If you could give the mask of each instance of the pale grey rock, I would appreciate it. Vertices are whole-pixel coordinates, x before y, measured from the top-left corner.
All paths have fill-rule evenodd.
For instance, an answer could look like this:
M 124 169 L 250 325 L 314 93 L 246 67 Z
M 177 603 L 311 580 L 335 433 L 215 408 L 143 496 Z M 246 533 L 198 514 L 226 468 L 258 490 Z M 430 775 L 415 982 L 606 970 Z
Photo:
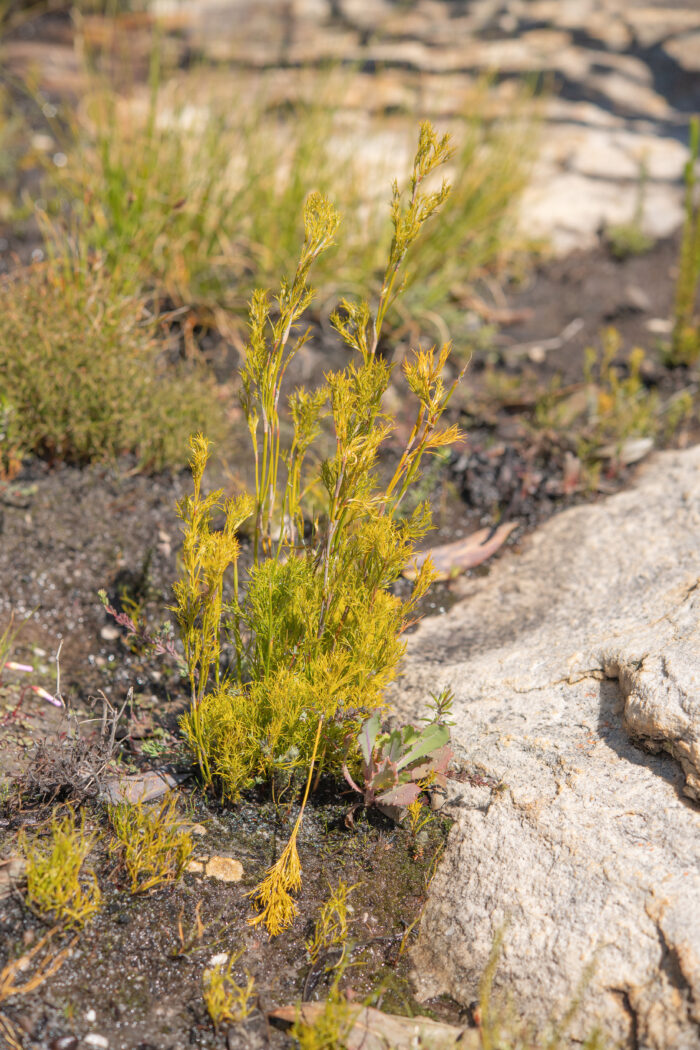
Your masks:
M 597 245 L 600 227 L 631 220 L 643 164 L 647 174 L 643 221 L 644 232 L 656 238 L 671 235 L 682 221 L 682 171 L 688 155 L 678 129 L 687 118 L 688 105 L 673 109 L 668 78 L 659 77 L 660 48 L 690 74 L 700 60 L 700 6 L 696 0 L 472 0 L 467 4 L 453 4 L 445 0 L 414 0 L 411 4 L 374 0 L 153 0 L 150 10 L 180 31 L 190 46 L 222 64 L 230 81 L 232 65 L 244 73 L 242 95 L 266 93 L 283 72 L 289 97 L 317 97 L 319 68 L 335 62 L 358 70 L 336 94 L 336 124 L 342 133 L 348 114 L 360 111 L 377 117 L 364 131 L 356 152 L 369 198 L 386 198 L 385 169 L 399 121 L 406 135 L 418 112 L 431 117 L 441 129 L 463 133 L 457 118 L 469 110 L 468 89 L 483 75 L 496 70 L 504 78 L 491 94 L 502 106 L 488 116 L 509 119 L 514 103 L 500 92 L 519 75 L 543 74 L 568 88 L 546 106 L 531 187 L 520 208 L 522 234 L 546 240 L 557 255 Z M 316 92 L 304 85 L 316 76 Z M 371 166 L 378 154 L 383 163 Z
M 558 171 L 551 159 L 549 145 L 545 143 L 536 165 L 532 181 L 523 195 L 520 208 L 521 225 L 530 235 L 547 237 L 554 253 L 561 255 L 576 249 L 594 247 L 598 242 L 600 228 L 630 221 L 634 198 L 634 183 L 621 184 L 617 181 L 591 178 L 575 171 Z M 650 184 L 645 189 L 641 227 L 651 237 L 664 237 L 672 233 L 682 221 L 683 214 L 680 188 L 665 184 Z
M 630 736 L 640 741 L 650 750 L 668 752 L 678 760 L 686 777 L 684 794 L 700 802 L 700 633 L 696 630 L 700 616 L 700 603 L 694 594 L 683 610 L 695 621 L 688 632 L 683 632 L 683 644 L 679 645 L 670 640 L 660 650 L 657 632 L 648 640 L 650 652 L 646 653 L 639 641 L 634 649 L 602 651 L 605 674 L 618 679 L 624 694 L 623 723 Z
M 456 693 L 454 737 L 466 769 L 481 775 L 492 787 L 452 784 L 449 805 L 457 821 L 434 882 L 413 959 L 415 979 L 421 997 L 446 992 L 465 1004 L 473 999 L 497 930 L 508 920 L 497 983 L 513 996 L 518 1010 L 541 1023 L 570 1004 L 589 965 L 593 968 L 574 1027 L 579 1038 L 597 1022 L 614 1039 L 643 1050 L 698 1050 L 700 1038 L 700 689 L 700 448 L 654 455 L 641 469 L 635 487 L 604 502 L 562 513 L 494 565 L 489 576 L 455 584 L 464 599 L 443 617 L 425 621 L 409 642 L 405 675 L 396 699 L 400 716 L 415 716 L 428 693 L 449 684 Z
M 685 5 L 649 5 L 635 9 L 629 21 L 634 35 L 639 44 L 647 49 L 673 36 L 680 35 L 700 27 L 700 9 L 695 4 Z
M 665 98 L 651 87 L 613 69 L 591 74 L 586 81 L 586 91 L 603 94 L 615 111 L 633 116 L 644 116 L 656 120 L 666 121 L 673 118 L 673 110 Z
M 668 41 L 665 45 L 665 51 L 688 73 L 696 74 L 700 72 L 700 28 L 696 31 Z
M 587 28 L 588 33 L 599 40 L 606 48 L 616 51 L 623 51 L 630 47 L 633 41 L 633 34 L 630 27 L 621 16 L 605 11 L 598 11 L 593 13 L 588 21 Z

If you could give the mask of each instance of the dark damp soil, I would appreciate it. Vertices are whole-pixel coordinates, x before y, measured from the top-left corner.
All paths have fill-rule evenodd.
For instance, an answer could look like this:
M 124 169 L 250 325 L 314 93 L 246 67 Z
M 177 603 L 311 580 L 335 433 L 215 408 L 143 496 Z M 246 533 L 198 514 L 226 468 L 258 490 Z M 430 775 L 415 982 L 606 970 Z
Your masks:
M 281 851 L 299 810 L 252 799 L 231 808 L 204 801 L 196 790 L 181 789 L 180 806 L 198 826 L 193 857 L 229 856 L 242 862 L 244 876 L 235 884 L 187 873 L 178 883 L 133 897 L 107 848 L 110 833 L 101 808 L 88 808 L 88 824 L 105 834 L 89 858 L 103 890 L 103 905 L 97 917 L 80 932 L 62 968 L 33 992 L 2 1004 L 2 1009 L 32 1050 L 60 1050 L 66 1037 L 102 1036 L 113 1050 L 247 1047 L 292 1045 L 289 1036 L 266 1024 L 266 1014 L 273 1008 L 326 997 L 337 953 L 322 954 L 312 973 L 304 943 L 311 934 L 320 908 L 340 879 L 355 888 L 349 896 L 347 952 L 349 963 L 341 986 L 360 1002 L 373 994 L 375 1002 L 391 1013 L 427 1012 L 449 1021 L 458 1019 L 455 1006 L 442 1002 L 415 1004 L 408 983 L 409 927 L 419 915 L 437 855 L 444 843 L 449 821 L 437 816 L 417 838 L 381 816 L 359 818 L 353 830 L 346 828 L 338 784 L 321 791 L 306 813 L 298 843 L 304 881 L 298 899 L 299 914 L 292 928 L 273 940 L 259 927 L 248 924 L 254 913 L 247 895 Z M 202 997 L 202 976 L 214 955 L 240 953 L 234 976 L 244 984 L 246 971 L 256 979 L 256 1006 L 245 1025 L 212 1027 Z M 24 954 L 49 929 L 15 895 L 0 902 L 0 964 Z M 37 816 L 22 812 L 6 822 L 4 855 L 14 836 L 14 826 Z M 53 952 L 74 940 L 68 932 L 54 941 Z

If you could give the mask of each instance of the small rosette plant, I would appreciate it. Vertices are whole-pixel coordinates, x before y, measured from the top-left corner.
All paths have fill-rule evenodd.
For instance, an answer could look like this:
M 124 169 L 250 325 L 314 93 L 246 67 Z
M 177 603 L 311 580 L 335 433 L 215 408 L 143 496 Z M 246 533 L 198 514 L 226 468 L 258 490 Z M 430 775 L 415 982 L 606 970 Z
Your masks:
M 375 714 L 364 722 L 357 741 L 362 759 L 361 769 L 364 787 L 359 787 L 353 778 L 346 762 L 343 766 L 343 774 L 350 787 L 363 796 L 363 804 L 368 807 L 374 804 L 383 806 L 406 807 L 417 801 L 422 791 L 439 776 L 445 776 L 454 753 L 450 745 L 450 729 L 446 723 L 431 722 L 420 730 L 410 725 L 398 728 L 389 733 L 381 733 L 380 715 Z

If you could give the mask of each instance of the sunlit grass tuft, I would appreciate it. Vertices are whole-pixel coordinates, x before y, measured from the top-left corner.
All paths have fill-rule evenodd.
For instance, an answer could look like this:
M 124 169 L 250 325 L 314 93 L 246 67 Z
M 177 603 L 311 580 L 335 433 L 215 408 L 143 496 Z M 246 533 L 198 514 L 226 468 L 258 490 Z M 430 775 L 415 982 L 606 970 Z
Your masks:
M 101 904 L 101 893 L 94 874 L 81 875 L 84 863 L 99 835 L 86 831 L 84 813 L 80 823 L 76 823 L 74 813 L 69 810 L 63 818 L 54 813 L 49 826 L 50 837 L 47 842 L 40 834 L 30 839 L 24 831 L 20 835 L 20 844 L 27 860 L 26 877 L 27 885 L 26 898 L 29 905 L 41 914 L 69 927 L 81 927 L 98 912 Z
M 221 414 L 212 385 L 196 367 L 175 367 L 167 364 L 163 336 L 141 297 L 118 292 L 109 271 L 99 264 L 70 262 L 36 265 L 0 280 L 0 466 L 5 473 L 15 472 L 22 457 L 32 453 L 50 460 L 78 463 L 113 459 L 127 452 L 135 457 L 141 467 L 156 469 L 182 464 L 186 457 L 188 434 L 206 419 L 219 427 Z
M 156 808 L 151 809 L 141 804 L 120 803 L 108 806 L 108 816 L 115 838 L 110 845 L 110 852 L 118 858 L 128 877 L 132 894 L 147 892 L 162 885 L 177 881 L 184 871 L 193 849 L 189 825 L 177 816 L 177 798 L 171 794 Z
M 246 971 L 244 984 L 237 984 L 233 974 L 233 967 L 242 953 L 238 952 L 225 959 L 214 961 L 203 973 L 203 998 L 210 1017 L 216 1028 L 223 1022 L 238 1024 L 246 1020 L 250 1015 L 255 1006 L 256 986 L 255 979 Z

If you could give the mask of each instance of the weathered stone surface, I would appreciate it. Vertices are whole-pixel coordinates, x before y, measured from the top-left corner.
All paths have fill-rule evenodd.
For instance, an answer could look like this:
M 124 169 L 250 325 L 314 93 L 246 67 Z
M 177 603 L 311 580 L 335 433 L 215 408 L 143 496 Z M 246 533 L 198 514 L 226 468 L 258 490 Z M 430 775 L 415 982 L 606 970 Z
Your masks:
M 666 42 L 665 50 L 686 72 L 695 74 L 700 73 L 700 30 Z
M 535 73 L 551 79 L 554 96 L 544 108 L 544 125 L 531 192 L 526 195 L 521 210 L 523 233 L 548 239 L 557 254 L 597 244 L 601 227 L 631 220 L 642 161 L 649 175 L 641 225 L 649 236 L 668 236 L 682 221 L 681 172 L 687 156 L 683 126 L 700 95 L 688 74 L 697 69 L 700 10 L 692 0 L 484 0 L 455 5 L 443 0 L 422 0 L 400 5 L 383 0 L 282 0 L 184 0 L 172 9 L 173 0 L 155 0 L 152 10 L 165 19 L 176 18 L 194 50 L 248 71 L 248 90 L 255 90 L 253 81 L 280 65 L 301 80 L 318 64 L 341 61 L 359 70 L 344 87 L 340 108 L 378 115 L 376 122 L 365 126 L 354 152 L 371 181 L 370 192 L 384 193 L 384 171 L 373 166 L 376 155 L 393 157 L 394 131 L 382 114 L 425 112 L 439 123 L 469 111 L 468 86 L 489 71 L 497 71 L 504 78 Z M 668 73 L 677 62 L 678 77 Z
M 494 566 L 489 577 L 455 585 L 466 599 L 441 618 L 426 621 L 410 640 L 406 673 L 397 702 L 401 715 L 414 714 L 429 692 L 449 683 L 457 695 L 454 733 L 466 766 L 493 786 L 452 785 L 451 803 L 457 822 L 431 892 L 414 961 L 418 989 L 424 997 L 443 991 L 466 1003 L 473 997 L 497 930 L 509 919 L 498 979 L 525 1013 L 542 1021 L 569 1003 L 588 964 L 595 966 L 577 1023 L 579 1036 L 597 1022 L 623 1044 L 653 1050 L 695 1050 L 700 1044 L 700 622 L 700 448 L 656 455 L 642 469 L 635 487 L 604 502 L 562 514 Z
M 635 185 L 609 179 L 594 180 L 574 171 L 551 171 L 545 155 L 538 160 L 534 179 L 523 195 L 521 206 L 522 224 L 529 234 L 549 237 L 553 250 L 562 254 L 580 248 L 593 246 L 597 241 L 599 228 L 631 221 L 635 197 Z M 668 236 L 682 221 L 683 213 L 679 195 L 664 187 L 651 184 L 645 191 L 641 226 L 646 234 L 657 237 Z
M 678 34 L 700 27 L 700 10 L 694 5 L 683 5 L 679 4 L 668 7 L 657 5 L 644 6 L 635 10 L 633 15 L 634 33 L 637 40 L 643 47 L 652 47 L 660 42 Z

